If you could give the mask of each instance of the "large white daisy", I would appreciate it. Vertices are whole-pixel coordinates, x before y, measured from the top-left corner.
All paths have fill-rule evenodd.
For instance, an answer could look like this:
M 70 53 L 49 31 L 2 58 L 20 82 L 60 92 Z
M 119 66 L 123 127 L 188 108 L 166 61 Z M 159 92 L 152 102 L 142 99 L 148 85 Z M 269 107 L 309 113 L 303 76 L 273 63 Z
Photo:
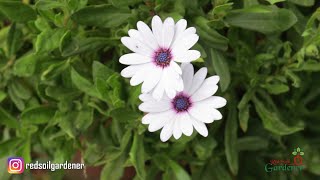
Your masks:
M 183 91 L 177 93 L 173 99 L 171 99 L 164 95 L 162 99 L 158 101 L 151 96 L 150 93 L 140 95 L 140 100 L 144 102 L 138 107 L 142 111 L 148 113 L 142 119 L 142 124 L 149 124 L 148 129 L 151 133 L 162 128 L 160 139 L 164 142 L 168 140 L 173 135 L 176 140 L 181 137 L 182 133 L 189 136 L 193 133 L 193 126 L 204 138 L 209 134 L 205 123 L 212 123 L 213 121 L 222 119 L 222 115 L 217 109 L 226 105 L 226 100 L 220 96 L 211 96 L 215 94 L 218 88 L 217 84 L 219 80 L 219 76 L 212 76 L 206 79 L 205 78 L 207 74 L 207 68 L 201 68 L 195 75 L 193 65 L 189 63 L 187 64 L 181 64 L 184 87 Z
M 143 82 L 142 87 L 142 93 L 147 93 L 152 91 L 152 96 L 156 99 L 161 99 L 165 91 L 167 96 L 171 98 L 175 96 L 177 91 L 181 91 L 183 88 L 183 84 L 181 76 L 182 71 L 177 62 L 190 62 L 199 58 L 200 56 L 200 52 L 196 50 L 188 50 L 198 41 L 199 37 L 196 33 L 196 29 L 192 27 L 187 28 L 187 22 L 184 18 L 180 20 L 175 24 L 174 20 L 170 17 L 166 19 L 163 23 L 159 17 L 160 16 L 154 16 L 152 20 L 152 31 L 144 22 L 140 21 L 137 24 L 137 30 L 131 29 L 128 31 L 129 37 L 122 37 L 121 42 L 134 53 L 126 54 L 120 57 L 120 64 L 131 65 L 121 71 L 121 76 L 128 78 L 132 77 L 129 83 L 134 86 Z

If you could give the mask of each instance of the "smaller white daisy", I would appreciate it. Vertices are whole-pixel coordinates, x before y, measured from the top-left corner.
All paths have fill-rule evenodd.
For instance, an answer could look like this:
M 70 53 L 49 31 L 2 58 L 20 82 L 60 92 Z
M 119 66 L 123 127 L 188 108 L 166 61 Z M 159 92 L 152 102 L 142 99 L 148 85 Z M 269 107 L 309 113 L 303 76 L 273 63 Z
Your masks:
M 196 29 L 192 27 L 187 28 L 187 22 L 184 18 L 180 20 L 175 24 L 174 20 L 170 17 L 162 21 L 159 16 L 154 16 L 151 23 L 152 31 L 144 22 L 140 21 L 137 24 L 137 30 L 131 29 L 128 31 L 129 37 L 122 37 L 121 42 L 134 53 L 125 54 L 120 57 L 119 61 L 121 64 L 130 65 L 121 71 L 121 75 L 127 78 L 131 78 L 130 83 L 133 86 L 137 85 L 142 83 L 142 93 L 152 92 L 153 97 L 159 100 L 162 98 L 163 94 L 165 94 L 171 98 L 175 96 L 177 91 L 178 92 L 183 89 L 183 84 L 181 76 L 181 69 L 177 62 L 190 62 L 199 58 L 200 56 L 200 51 L 189 49 L 198 41 L 199 37 L 196 33 Z
M 150 93 L 142 94 L 139 97 L 142 103 L 139 107 L 140 110 L 147 113 L 142 119 L 142 124 L 149 124 L 148 131 L 153 132 L 162 128 L 160 139 L 164 142 L 168 140 L 173 135 L 175 139 L 179 139 L 182 133 L 189 137 L 193 132 L 193 126 L 204 138 L 209 134 L 205 123 L 212 123 L 213 121 L 222 119 L 222 114 L 217 109 L 226 105 L 226 100 L 220 96 L 211 96 L 215 94 L 218 88 L 217 84 L 219 80 L 219 76 L 212 76 L 206 79 L 207 72 L 207 68 L 202 68 L 194 75 L 194 69 L 192 64 L 181 64 L 182 72 L 182 77 L 184 85 L 184 89 L 180 92 L 172 99 L 165 96 L 159 101 L 153 98 Z

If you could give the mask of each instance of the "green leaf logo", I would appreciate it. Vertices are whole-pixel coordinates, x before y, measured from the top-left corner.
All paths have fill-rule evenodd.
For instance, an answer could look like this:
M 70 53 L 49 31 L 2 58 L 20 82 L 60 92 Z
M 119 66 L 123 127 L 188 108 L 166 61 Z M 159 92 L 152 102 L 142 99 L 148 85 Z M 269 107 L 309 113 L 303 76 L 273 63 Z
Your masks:
M 291 153 L 296 156 L 296 155 L 300 154 L 298 155 L 304 155 L 304 153 L 300 147 L 299 147 L 295 149 L 293 149 L 295 150 Z

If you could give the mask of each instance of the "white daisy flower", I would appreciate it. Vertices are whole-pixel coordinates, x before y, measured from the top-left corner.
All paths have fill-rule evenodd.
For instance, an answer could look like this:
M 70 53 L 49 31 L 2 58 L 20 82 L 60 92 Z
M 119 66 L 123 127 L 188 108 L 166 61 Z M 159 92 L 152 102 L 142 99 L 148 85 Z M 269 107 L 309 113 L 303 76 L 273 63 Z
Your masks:
M 177 93 L 173 99 L 171 99 L 165 96 L 159 101 L 153 98 L 149 93 L 140 95 L 140 100 L 144 101 L 139 107 L 140 110 L 147 113 L 142 119 L 142 124 L 149 124 L 148 129 L 151 133 L 162 128 L 160 139 L 164 142 L 168 140 L 173 135 L 176 140 L 181 137 L 182 133 L 189 136 L 193 133 L 193 126 L 204 138 L 209 134 L 205 123 L 212 123 L 213 121 L 222 119 L 222 115 L 217 109 L 226 105 L 226 100 L 220 96 L 211 96 L 215 94 L 218 88 L 217 84 L 219 80 L 219 76 L 212 76 L 206 79 L 205 79 L 207 72 L 207 68 L 201 68 L 195 75 L 193 65 L 189 63 L 181 65 L 182 71 L 182 75 L 184 86 L 183 91 Z
M 181 91 L 183 88 L 183 84 L 181 76 L 182 71 L 177 62 L 190 62 L 199 58 L 200 56 L 200 52 L 196 50 L 188 50 L 198 41 L 199 37 L 196 33 L 196 29 L 192 27 L 187 28 L 187 21 L 184 19 L 179 20 L 175 25 L 173 18 L 169 17 L 163 23 L 159 16 L 154 16 L 152 20 L 152 31 L 144 22 L 140 21 L 137 24 L 137 30 L 133 29 L 128 30 L 129 37 L 122 37 L 121 42 L 134 53 L 125 54 L 119 58 L 120 64 L 131 65 L 121 71 L 121 75 L 127 78 L 131 77 L 130 84 L 133 86 L 137 85 L 143 82 L 142 87 L 142 93 L 152 92 L 153 97 L 160 100 L 165 91 L 168 97 L 173 98 L 176 94 L 177 91 Z

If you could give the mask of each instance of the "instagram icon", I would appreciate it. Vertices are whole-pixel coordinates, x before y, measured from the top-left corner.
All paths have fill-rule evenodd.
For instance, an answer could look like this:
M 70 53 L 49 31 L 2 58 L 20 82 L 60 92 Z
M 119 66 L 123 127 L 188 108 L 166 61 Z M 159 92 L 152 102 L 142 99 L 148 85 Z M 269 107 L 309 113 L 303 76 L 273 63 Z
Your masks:
M 12 157 L 8 158 L 7 166 L 8 172 L 8 173 L 13 174 L 22 174 L 24 171 L 24 162 L 23 158 L 19 157 Z

